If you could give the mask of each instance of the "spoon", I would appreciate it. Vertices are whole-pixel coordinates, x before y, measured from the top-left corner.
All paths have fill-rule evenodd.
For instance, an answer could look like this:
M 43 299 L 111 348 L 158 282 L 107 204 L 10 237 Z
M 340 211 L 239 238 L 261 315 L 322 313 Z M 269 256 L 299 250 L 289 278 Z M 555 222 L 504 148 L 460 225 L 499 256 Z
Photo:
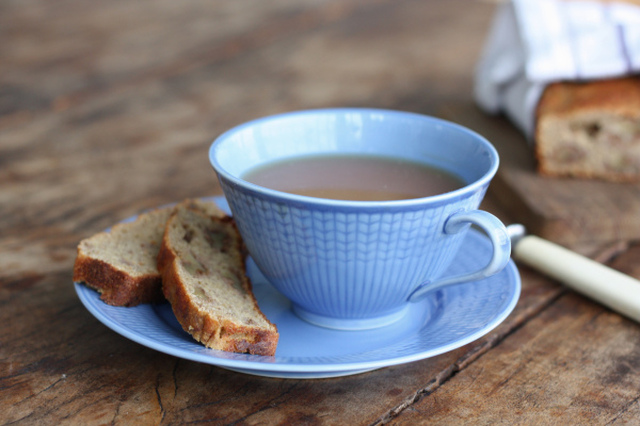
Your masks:
M 640 281 L 620 272 L 547 240 L 531 235 L 527 235 L 525 227 L 519 224 L 508 225 L 507 230 L 512 242 L 512 257 L 517 260 L 561 282 L 572 289 L 636 321 L 640 321 Z

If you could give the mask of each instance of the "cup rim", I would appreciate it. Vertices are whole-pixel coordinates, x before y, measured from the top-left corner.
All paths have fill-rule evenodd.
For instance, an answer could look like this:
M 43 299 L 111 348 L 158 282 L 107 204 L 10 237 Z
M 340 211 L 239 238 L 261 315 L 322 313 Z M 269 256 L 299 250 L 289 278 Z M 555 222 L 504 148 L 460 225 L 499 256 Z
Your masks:
M 497 172 L 500 161 L 496 148 L 484 137 L 478 133 L 462 125 L 440 118 L 413 112 L 376 108 L 339 107 L 337 108 L 324 108 L 300 110 L 274 114 L 251 120 L 235 126 L 221 133 L 211 144 L 209 150 L 209 160 L 211 165 L 220 178 L 228 181 L 253 193 L 280 199 L 290 202 L 308 204 L 325 207 L 346 207 L 363 208 L 372 207 L 379 208 L 408 207 L 422 205 L 426 203 L 440 204 L 477 191 L 488 185 Z M 449 127 L 471 136 L 483 145 L 490 154 L 493 160 L 491 167 L 480 178 L 453 191 L 425 197 L 407 199 L 378 201 L 345 200 L 313 197 L 289 193 L 269 188 L 252 183 L 230 173 L 219 162 L 216 155 L 220 147 L 220 142 L 248 127 L 254 126 L 266 121 L 305 115 L 330 114 L 346 114 L 348 113 L 371 114 L 382 114 L 409 117 L 419 120 L 423 120 Z

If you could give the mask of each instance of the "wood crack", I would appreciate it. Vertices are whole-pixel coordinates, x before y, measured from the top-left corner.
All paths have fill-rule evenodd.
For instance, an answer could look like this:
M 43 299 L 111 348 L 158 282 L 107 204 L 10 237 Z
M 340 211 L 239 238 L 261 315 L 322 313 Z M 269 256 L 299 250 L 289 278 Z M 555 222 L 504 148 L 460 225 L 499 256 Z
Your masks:
M 160 385 L 161 379 L 160 375 L 158 375 L 156 381 L 155 388 L 156 398 L 159 406 L 160 412 L 160 421 L 161 423 L 164 419 L 166 413 L 163 405 L 161 393 L 159 389 Z
M 290 395 L 294 389 L 298 387 L 299 381 L 290 386 L 284 391 L 280 393 L 273 398 L 267 401 L 258 409 L 249 413 L 233 422 L 228 424 L 228 426 L 239 424 L 243 424 L 246 420 L 248 418 L 256 414 L 264 411 L 279 406 L 279 402 L 275 402 L 284 396 Z M 290 398 L 286 398 L 283 402 L 285 402 Z
M 481 343 L 467 352 L 452 364 L 438 373 L 424 388 L 420 389 L 395 407 L 391 409 L 377 420 L 370 425 L 372 426 L 384 425 L 400 415 L 405 410 L 424 398 L 430 395 L 460 372 L 464 370 L 489 351 L 497 346 L 508 337 L 516 332 L 534 318 L 538 316 L 552 305 L 561 297 L 570 291 L 563 287 L 558 287 L 557 291 L 551 296 L 542 302 L 525 309 L 516 316 L 508 327 L 501 331 L 487 336 Z
M 621 411 L 614 417 L 609 421 L 605 424 L 609 425 L 613 424 L 619 420 L 624 414 L 628 412 L 630 408 L 640 400 L 640 395 L 639 395 L 623 407 Z
M 172 376 L 174 387 L 174 401 L 177 397 L 178 391 L 178 386 L 177 371 L 180 363 L 180 359 L 178 358 L 177 358 L 172 371 Z

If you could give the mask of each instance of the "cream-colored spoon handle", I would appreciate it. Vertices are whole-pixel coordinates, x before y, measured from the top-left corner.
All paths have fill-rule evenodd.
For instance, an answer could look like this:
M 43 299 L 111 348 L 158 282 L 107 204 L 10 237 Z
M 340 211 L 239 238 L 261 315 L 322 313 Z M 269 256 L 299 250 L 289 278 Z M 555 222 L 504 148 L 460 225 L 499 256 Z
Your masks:
M 530 235 L 522 238 L 513 249 L 513 258 L 559 281 L 573 289 L 636 321 L 640 321 L 640 281 L 613 269 L 544 239 Z

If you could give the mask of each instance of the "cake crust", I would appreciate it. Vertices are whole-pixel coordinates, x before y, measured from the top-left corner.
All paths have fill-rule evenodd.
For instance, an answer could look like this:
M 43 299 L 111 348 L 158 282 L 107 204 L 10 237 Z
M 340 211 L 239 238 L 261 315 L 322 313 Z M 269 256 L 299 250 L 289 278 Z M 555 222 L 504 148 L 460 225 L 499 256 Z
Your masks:
M 74 282 L 82 282 L 89 287 L 93 288 L 99 292 L 101 300 L 110 305 L 130 307 L 146 303 L 157 303 L 164 300 L 161 285 L 161 275 L 157 273 L 140 276 L 133 276 L 104 261 L 79 253 L 75 262 L 73 278 Z

